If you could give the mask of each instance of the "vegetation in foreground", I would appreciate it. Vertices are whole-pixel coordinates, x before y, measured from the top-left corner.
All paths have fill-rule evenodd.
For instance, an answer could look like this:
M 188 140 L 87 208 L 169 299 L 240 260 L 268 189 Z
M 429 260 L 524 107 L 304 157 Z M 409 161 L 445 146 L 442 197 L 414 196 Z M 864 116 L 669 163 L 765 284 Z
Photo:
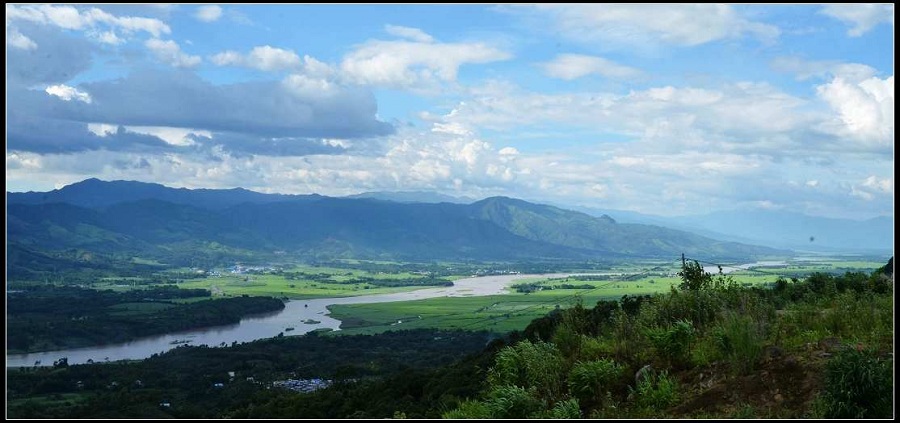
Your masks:
M 779 279 L 773 289 L 741 287 L 730 276 L 708 274 L 696 262 L 687 264 L 680 273 L 683 283 L 668 294 L 625 299 L 620 303 L 602 303 L 590 310 L 579 305 L 531 323 L 534 336 L 499 351 L 488 373 L 481 394 L 442 414 L 448 418 L 888 418 L 893 416 L 893 279 L 886 275 L 888 266 L 872 274 L 848 273 L 841 276 L 814 273 L 804 281 Z
M 578 305 L 535 320 L 524 330 L 493 341 L 486 333 L 420 330 L 337 337 L 311 335 L 253 342 L 226 348 L 183 347 L 141 362 L 64 366 L 10 371 L 8 382 L 8 417 L 86 418 L 161 417 L 196 418 L 374 418 L 407 417 L 504 418 L 531 417 L 634 418 L 663 417 L 686 418 L 875 418 L 892 416 L 893 280 L 884 273 L 891 265 L 873 273 L 814 274 L 801 281 L 780 279 L 773 288 L 743 287 L 727 276 L 704 273 L 695 262 L 683 268 L 680 288 L 652 296 L 626 296 L 620 301 L 600 301 L 593 309 Z M 272 380 L 315 377 L 335 381 L 330 387 L 307 393 L 272 388 Z

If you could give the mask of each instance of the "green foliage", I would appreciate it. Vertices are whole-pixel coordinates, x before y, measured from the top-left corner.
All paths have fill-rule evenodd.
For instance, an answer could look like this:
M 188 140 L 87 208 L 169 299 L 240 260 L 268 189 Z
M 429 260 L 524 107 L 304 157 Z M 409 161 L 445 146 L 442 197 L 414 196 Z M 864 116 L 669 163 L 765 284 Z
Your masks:
M 483 402 L 475 400 L 467 400 L 463 402 L 456 408 L 442 414 L 442 419 L 489 419 L 494 418 L 493 411 L 487 402 Z
M 730 363 L 734 371 L 744 375 L 754 369 L 762 353 L 762 343 L 765 338 L 757 329 L 756 325 L 751 318 L 733 313 L 728 313 L 719 325 L 713 329 L 712 336 L 719 351 Z
M 612 360 L 606 359 L 581 362 L 575 364 L 569 374 L 568 383 L 570 393 L 585 403 L 600 403 L 612 389 L 614 384 L 620 379 L 623 373 L 623 367 Z
M 530 391 L 518 386 L 506 385 L 495 387 L 488 392 L 487 397 L 487 403 L 490 410 L 492 418 L 517 419 L 526 418 L 533 414 L 538 412 L 544 408 L 544 403 L 533 396 Z
M 688 261 L 683 265 L 682 269 L 677 275 L 682 278 L 682 283 L 678 286 L 683 290 L 697 291 L 711 287 L 712 283 L 712 277 L 710 273 L 706 272 L 702 266 L 696 261 Z
M 543 412 L 530 416 L 535 418 L 550 419 L 577 419 L 581 418 L 581 412 L 578 400 L 576 399 L 568 399 L 568 400 L 557 402 L 552 409 L 547 412 Z
M 696 333 L 691 322 L 684 320 L 678 320 L 668 327 L 647 329 L 645 332 L 660 357 L 671 364 L 676 365 L 681 365 L 688 361 L 690 349 L 694 341 Z
M 845 348 L 836 354 L 826 367 L 826 383 L 823 397 L 824 405 L 824 414 L 826 418 L 891 418 L 893 414 L 892 400 L 893 390 L 893 360 L 879 358 L 873 349 L 863 349 Z
M 677 381 L 668 375 L 668 372 L 664 371 L 653 377 L 647 377 L 638 384 L 636 389 L 632 389 L 636 406 L 646 411 L 653 412 L 657 412 L 662 411 L 676 403 L 679 398 Z
M 507 386 L 518 386 L 533 390 L 536 396 L 544 400 L 551 400 L 557 398 L 561 392 L 563 376 L 565 372 L 565 362 L 558 349 L 552 344 L 538 341 L 534 343 L 528 340 L 524 340 L 511 347 L 506 347 L 497 354 L 494 367 L 489 370 L 488 379 L 489 385 L 494 387 Z

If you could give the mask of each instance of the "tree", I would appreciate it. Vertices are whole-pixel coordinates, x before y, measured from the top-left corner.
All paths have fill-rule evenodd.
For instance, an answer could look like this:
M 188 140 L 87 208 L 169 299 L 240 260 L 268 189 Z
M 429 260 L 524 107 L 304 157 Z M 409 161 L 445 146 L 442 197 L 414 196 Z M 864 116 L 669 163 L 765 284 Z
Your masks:
M 678 273 L 683 282 L 678 287 L 684 290 L 690 290 L 695 291 L 711 287 L 712 281 L 712 275 L 704 270 L 697 260 L 683 264 L 682 271 Z

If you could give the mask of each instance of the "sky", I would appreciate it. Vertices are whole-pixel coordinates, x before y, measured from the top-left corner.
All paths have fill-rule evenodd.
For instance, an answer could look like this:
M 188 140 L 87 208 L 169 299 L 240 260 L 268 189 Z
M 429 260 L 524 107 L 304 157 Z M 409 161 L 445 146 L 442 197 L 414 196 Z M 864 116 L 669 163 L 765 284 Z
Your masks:
M 340 196 L 372 191 L 427 191 L 476 198 L 500 195 L 553 204 L 630 211 L 666 216 L 700 214 L 731 209 L 767 209 L 855 220 L 894 215 L 894 8 L 891 4 L 813 5 L 622 5 L 600 4 L 542 5 L 257 5 L 253 4 L 85 5 L 6 4 L 6 191 L 48 191 L 89 178 L 142 181 L 187 188 L 244 188 L 262 192 Z

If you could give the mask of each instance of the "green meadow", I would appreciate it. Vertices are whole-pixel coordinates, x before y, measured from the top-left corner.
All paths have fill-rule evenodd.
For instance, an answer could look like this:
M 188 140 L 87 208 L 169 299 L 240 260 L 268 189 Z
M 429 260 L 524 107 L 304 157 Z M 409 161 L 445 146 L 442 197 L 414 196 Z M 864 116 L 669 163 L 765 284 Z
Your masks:
M 239 296 L 243 295 L 284 297 L 292 299 L 305 299 L 382 294 L 409 291 L 433 286 L 414 285 L 406 286 L 380 286 L 379 282 L 399 281 L 409 279 L 422 279 L 424 275 L 405 272 L 395 273 L 373 272 L 361 270 L 306 266 L 297 266 L 285 270 L 280 274 L 263 274 L 255 273 L 233 274 L 222 271 L 220 276 L 210 276 L 183 280 L 177 284 L 182 288 L 198 288 L 209 289 L 214 296 Z M 288 279 L 289 274 L 301 275 L 293 279 Z M 363 278 L 372 278 L 368 281 L 362 281 Z M 456 278 L 442 278 L 447 281 Z
M 540 317 L 557 308 L 568 308 L 580 300 L 587 306 L 592 306 L 599 300 L 619 299 L 623 296 L 650 295 L 669 291 L 681 282 L 681 277 L 673 276 L 678 268 L 673 265 L 643 264 L 638 263 L 617 267 L 612 271 L 626 273 L 607 280 L 597 281 L 587 277 L 574 276 L 563 278 L 526 277 L 513 283 L 508 294 L 479 297 L 452 297 L 388 303 L 341 305 L 330 306 L 331 316 L 343 322 L 342 329 L 334 334 L 372 334 L 391 330 L 427 328 L 486 330 L 499 333 L 523 329 L 534 319 Z M 876 261 L 832 261 L 788 263 L 782 266 L 753 268 L 726 274 L 741 286 L 766 286 L 774 283 L 779 277 L 818 272 L 831 273 L 849 271 L 869 271 L 880 266 Z M 514 287 L 519 284 L 536 284 L 541 290 L 527 293 L 515 292 Z

